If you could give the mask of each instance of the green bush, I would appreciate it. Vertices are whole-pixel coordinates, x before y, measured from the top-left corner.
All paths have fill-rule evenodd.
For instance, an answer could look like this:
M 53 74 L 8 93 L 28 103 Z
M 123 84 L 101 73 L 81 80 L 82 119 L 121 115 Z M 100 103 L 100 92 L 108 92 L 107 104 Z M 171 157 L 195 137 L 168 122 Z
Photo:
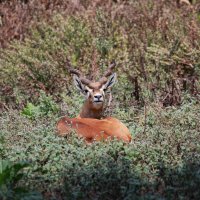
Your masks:
M 32 103 L 28 103 L 24 109 L 22 110 L 22 114 L 28 117 L 33 119 L 34 118 L 41 116 L 48 116 L 54 114 L 58 112 L 58 107 L 53 101 L 51 97 L 52 96 L 49 96 L 45 95 L 45 93 L 41 91 L 41 93 L 40 97 L 38 101 L 39 102 L 37 106 L 33 105 Z
M 13 111 L 2 114 L 1 121 L 1 134 L 4 141 L 2 157 L 14 162 L 22 160 L 27 160 L 32 163 L 27 172 L 27 178 L 21 180 L 19 185 L 27 186 L 31 190 L 38 190 L 44 194 L 44 198 L 60 199 L 132 199 L 133 197 L 137 199 L 159 199 L 157 198 L 169 199 L 173 198 L 180 199 L 198 199 L 200 194 L 198 189 L 199 179 L 199 159 L 200 153 L 199 142 L 199 119 L 200 107 L 196 100 L 191 100 L 185 102 L 181 107 L 177 108 L 173 107 L 164 109 L 156 104 L 150 104 L 146 106 L 146 112 L 143 110 L 131 110 L 124 112 L 122 108 L 117 110 L 114 114 L 116 118 L 123 119 L 131 131 L 133 136 L 133 140 L 130 144 L 126 144 L 120 141 L 98 142 L 89 145 L 79 138 L 73 133 L 66 138 L 58 137 L 55 133 L 55 128 L 58 118 L 54 115 L 44 116 L 40 116 L 32 120 L 20 115 L 18 111 Z
M 40 115 L 40 111 L 39 107 L 32 104 L 33 103 L 28 103 L 24 109 L 23 108 L 22 114 L 28 117 L 32 118 L 36 117 Z
M 0 198 L 3 200 L 13 199 L 18 200 L 23 200 L 27 199 L 32 200 L 36 200 L 43 199 L 40 193 L 34 192 L 32 192 L 28 190 L 23 186 L 19 187 L 18 185 L 17 187 L 18 182 L 23 178 L 24 174 L 24 173 L 20 172 L 23 171 L 21 170 L 29 166 L 29 164 L 25 162 L 20 162 L 14 163 L 10 162 L 7 160 L 0 160 Z

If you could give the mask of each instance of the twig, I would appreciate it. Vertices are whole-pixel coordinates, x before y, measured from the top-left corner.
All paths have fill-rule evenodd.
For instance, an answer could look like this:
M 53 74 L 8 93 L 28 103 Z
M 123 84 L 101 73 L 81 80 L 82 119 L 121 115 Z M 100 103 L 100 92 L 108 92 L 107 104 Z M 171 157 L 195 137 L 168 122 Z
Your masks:
M 144 127 L 143 134 L 147 133 L 146 132 L 147 118 L 147 108 L 145 100 L 144 102 Z

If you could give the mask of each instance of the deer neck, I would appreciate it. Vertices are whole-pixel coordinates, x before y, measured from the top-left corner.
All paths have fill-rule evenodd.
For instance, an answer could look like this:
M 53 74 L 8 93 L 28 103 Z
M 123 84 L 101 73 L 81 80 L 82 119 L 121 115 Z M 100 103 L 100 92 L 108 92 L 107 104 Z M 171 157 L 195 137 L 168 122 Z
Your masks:
M 93 107 L 93 104 L 88 100 L 86 100 L 82 108 L 81 112 L 79 116 L 82 118 L 90 118 L 101 119 L 103 117 L 103 113 L 104 107 L 103 105 L 99 108 L 98 109 Z

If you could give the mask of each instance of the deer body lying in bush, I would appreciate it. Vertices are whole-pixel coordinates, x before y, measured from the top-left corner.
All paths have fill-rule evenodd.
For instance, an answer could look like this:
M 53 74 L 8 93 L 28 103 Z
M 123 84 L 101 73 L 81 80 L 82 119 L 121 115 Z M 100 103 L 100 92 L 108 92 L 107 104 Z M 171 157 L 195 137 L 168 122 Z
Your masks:
M 131 139 L 131 135 L 127 127 L 117 119 L 112 117 L 104 117 L 103 115 L 105 107 L 104 108 L 105 100 L 105 92 L 112 87 L 116 80 L 116 73 L 112 73 L 112 71 L 115 66 L 114 62 L 110 66 L 107 71 L 101 79 L 97 82 L 93 82 L 85 78 L 79 70 L 73 69 L 70 64 L 70 73 L 74 74 L 73 78 L 75 85 L 78 89 L 86 98 L 86 100 L 79 115 L 75 118 L 62 117 L 57 124 L 57 130 L 59 135 L 66 136 L 73 128 L 81 136 L 85 138 L 87 142 L 98 141 L 104 139 L 113 138 L 115 137 L 124 141 L 129 142 Z

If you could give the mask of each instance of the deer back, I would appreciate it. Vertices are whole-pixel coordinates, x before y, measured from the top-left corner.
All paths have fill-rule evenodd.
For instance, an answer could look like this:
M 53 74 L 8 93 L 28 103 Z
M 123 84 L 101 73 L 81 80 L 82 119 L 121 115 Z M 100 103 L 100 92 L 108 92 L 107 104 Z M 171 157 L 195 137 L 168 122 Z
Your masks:
M 65 136 L 71 132 L 71 130 L 75 130 L 78 134 L 80 136 L 85 138 L 88 142 L 104 140 L 110 138 L 115 138 L 120 139 L 126 142 L 130 142 L 131 140 L 131 135 L 127 127 L 117 119 L 115 118 L 109 117 L 101 120 L 89 118 L 71 118 L 63 117 L 58 121 L 57 128 L 59 135 L 64 136 Z

